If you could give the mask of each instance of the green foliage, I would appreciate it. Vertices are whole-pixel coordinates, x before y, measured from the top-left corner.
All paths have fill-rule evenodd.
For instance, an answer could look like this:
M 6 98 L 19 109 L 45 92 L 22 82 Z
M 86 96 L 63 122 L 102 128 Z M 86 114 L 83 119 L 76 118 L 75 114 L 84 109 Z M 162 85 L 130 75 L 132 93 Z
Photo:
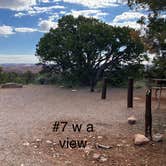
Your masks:
M 92 18 L 86 18 L 82 16 L 75 18 L 70 15 L 61 18 L 58 23 L 58 28 L 52 29 L 41 38 L 37 46 L 36 51 L 36 55 L 40 58 L 41 62 L 46 64 L 53 63 L 56 67 L 56 71 L 59 71 L 61 77 L 64 82 L 70 82 L 70 84 L 74 84 L 76 82 L 80 84 L 88 85 L 92 82 L 95 84 L 101 77 L 107 68 L 113 69 L 122 63 L 128 64 L 142 61 L 144 58 L 143 54 L 141 54 L 144 50 L 143 45 L 139 37 L 139 33 L 136 31 L 127 27 L 122 28 L 118 27 L 114 27 L 106 24 L 96 19 Z M 121 51 L 120 51 L 125 45 L 126 47 Z
M 108 70 L 105 75 L 106 75 L 106 76 L 109 80 L 111 86 L 116 87 L 126 87 L 128 82 L 128 77 L 131 77 L 135 79 L 133 80 L 139 80 L 143 79 L 144 73 L 144 65 L 138 64 L 131 64 L 127 65 L 123 65 L 119 66 L 112 71 L 109 71 L 109 68 Z
M 35 74 L 34 74 L 29 71 L 25 72 L 26 73 L 21 73 L 7 72 L 3 72 L 2 68 L 0 68 L 0 84 L 6 83 L 8 82 L 12 82 L 26 84 L 33 83 L 35 78 Z
M 128 2 L 129 6 L 136 7 L 138 7 L 140 5 L 143 7 L 147 7 L 147 4 L 149 8 L 154 11 L 158 11 L 165 10 L 166 8 L 166 1 L 164 0 L 128 0 Z
M 166 56 L 160 56 L 162 57 L 158 57 L 154 58 L 153 63 L 153 65 L 149 68 L 148 68 L 146 73 L 146 77 L 159 78 L 164 78 L 162 79 L 166 78 Z
M 139 5 L 145 7 L 147 4 L 152 12 L 148 17 L 148 22 L 145 18 L 141 18 L 139 21 L 140 24 L 146 24 L 147 26 L 146 35 L 144 38 L 144 43 L 145 45 L 151 53 L 156 53 L 156 57 L 154 58 L 152 67 L 147 71 L 146 76 L 153 77 L 162 78 L 166 78 L 165 66 L 166 64 L 166 19 L 161 17 L 161 13 L 162 15 L 164 11 L 165 13 L 166 5 L 166 1 L 164 0 L 129 0 L 129 6 L 135 7 L 136 6 L 138 7 Z

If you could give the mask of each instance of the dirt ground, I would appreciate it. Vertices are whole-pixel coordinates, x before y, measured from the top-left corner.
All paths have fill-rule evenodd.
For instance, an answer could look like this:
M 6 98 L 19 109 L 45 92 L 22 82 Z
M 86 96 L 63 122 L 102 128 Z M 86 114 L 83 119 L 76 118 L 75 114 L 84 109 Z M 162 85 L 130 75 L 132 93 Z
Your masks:
M 108 91 L 106 100 L 100 100 L 101 96 L 100 92 L 89 93 L 89 89 L 78 89 L 76 92 L 71 90 L 54 86 L 40 86 L 30 85 L 20 89 L 0 89 L 0 166 L 157 166 L 166 166 L 166 93 L 162 93 L 162 97 L 160 110 L 157 110 L 157 100 L 153 97 L 153 133 L 159 132 L 164 134 L 163 142 L 156 143 L 152 141 L 146 145 L 140 146 L 135 146 L 133 143 L 133 135 L 139 133 L 144 134 L 145 93 L 144 89 L 134 90 L 134 109 L 127 109 L 126 105 L 127 91 L 126 89 L 109 89 Z M 65 148 L 60 147 L 60 140 L 63 144 L 64 139 L 65 141 L 72 145 L 71 140 L 83 141 L 87 141 L 87 145 L 86 148 L 73 147 Z M 130 115 L 134 115 L 137 119 L 137 123 L 131 126 L 127 123 L 127 119 Z M 73 126 L 82 124 L 82 128 L 80 132 L 73 132 Z M 53 131 L 53 125 L 56 121 L 59 125 L 57 131 Z M 98 143 L 110 147 L 109 149 L 97 147 Z M 63 133 L 62 131 L 64 123 L 60 122 L 68 122 Z M 87 128 L 90 123 L 91 128 Z

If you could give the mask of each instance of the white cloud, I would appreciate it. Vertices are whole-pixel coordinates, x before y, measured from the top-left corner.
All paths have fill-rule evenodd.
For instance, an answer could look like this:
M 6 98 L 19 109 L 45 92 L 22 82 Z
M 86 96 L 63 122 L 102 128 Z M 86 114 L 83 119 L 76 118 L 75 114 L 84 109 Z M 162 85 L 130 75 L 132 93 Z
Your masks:
M 65 9 L 65 7 L 60 5 L 54 5 L 56 6 L 41 7 L 38 6 L 30 7 L 28 11 L 24 12 L 19 12 L 15 14 L 15 17 L 21 17 L 27 15 L 33 16 L 34 15 L 44 13 L 52 13 L 53 10 L 60 9 Z
M 22 28 L 15 28 L 15 31 L 18 32 L 23 32 L 21 33 L 30 32 L 34 32 L 39 31 L 37 29 L 25 27 L 20 27 Z
M 133 21 L 125 21 L 127 22 L 115 23 L 116 22 L 108 23 L 113 26 L 116 26 L 119 27 L 117 26 L 122 27 L 128 27 L 133 28 L 137 30 L 140 30 L 141 28 L 140 24 L 137 23 Z
M 57 28 L 58 23 L 57 25 L 57 23 L 50 20 L 41 20 L 38 25 L 40 27 L 40 31 L 44 32 L 48 32 L 50 29 L 51 28 Z
M 75 17 L 79 17 L 77 16 L 82 15 L 86 17 L 93 17 L 98 19 L 108 14 L 108 13 L 103 12 L 100 10 L 71 10 L 71 12 L 67 14 L 70 14 L 74 16 Z
M 16 13 L 14 16 L 17 17 L 21 17 L 25 15 L 25 13 L 21 12 Z
M 1 26 L 0 27 L 0 36 L 6 36 L 14 34 L 13 28 L 10 26 L 3 25 Z
M 59 13 L 55 13 L 53 14 L 47 18 L 49 19 L 47 20 L 54 21 L 55 19 L 59 19 L 60 15 L 59 17 Z
M 47 13 L 53 10 L 58 9 L 64 9 L 65 7 L 64 6 L 56 5 L 55 6 L 43 7 L 32 7 L 28 12 L 29 15 L 32 15 L 42 13 Z
M 45 3 L 49 3 L 49 0 L 39 0 L 39 2 Z
M 63 2 L 72 3 L 78 4 L 91 8 L 99 8 L 112 7 L 119 6 L 119 4 L 127 3 L 126 2 L 126 0 L 63 0 Z
M 17 11 L 22 10 L 26 10 L 31 6 L 36 5 L 36 0 L 0 0 L 0 8 L 2 8 L 14 10 L 19 10 Z
M 113 21 L 115 23 L 123 21 L 136 20 L 137 18 L 137 20 L 143 16 L 146 17 L 146 15 L 142 14 L 143 13 L 128 11 L 130 12 L 125 12 L 120 15 L 116 16 Z
M 67 13 L 66 11 L 60 11 L 59 13 L 63 15 Z

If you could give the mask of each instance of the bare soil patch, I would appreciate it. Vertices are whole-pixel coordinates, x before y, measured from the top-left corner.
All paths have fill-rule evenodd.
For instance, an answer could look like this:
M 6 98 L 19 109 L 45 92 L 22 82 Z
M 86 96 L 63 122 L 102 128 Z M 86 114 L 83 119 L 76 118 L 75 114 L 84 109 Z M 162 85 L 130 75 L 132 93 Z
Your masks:
M 65 165 L 78 166 L 115 166 L 125 166 L 129 165 L 134 166 L 141 166 L 145 165 L 150 166 L 154 166 L 158 165 L 165 166 L 166 162 L 166 93 L 162 94 L 161 106 L 160 110 L 156 110 L 157 104 L 157 100 L 153 98 L 153 133 L 159 132 L 164 134 L 164 138 L 163 142 L 157 143 L 152 141 L 148 144 L 140 147 L 133 145 L 133 138 L 134 134 L 140 133 L 144 134 L 144 122 L 145 100 L 145 89 L 134 90 L 134 109 L 126 109 L 127 89 L 108 89 L 107 100 L 101 100 L 101 94 L 98 92 L 90 93 L 88 89 L 79 89 L 73 93 L 71 89 L 60 88 L 55 86 L 38 86 L 30 85 L 20 89 L 0 89 L 0 165 L 5 166 L 61 166 Z M 59 144 L 59 140 L 65 140 L 68 138 L 69 141 L 74 140 L 83 140 L 88 142 L 86 148 L 61 148 Z M 56 132 L 53 132 L 52 128 L 55 121 L 67 121 L 68 123 L 67 127 L 63 133 L 60 129 Z M 73 132 L 72 128 L 72 124 L 82 124 L 84 129 L 80 132 Z M 134 114 L 138 122 L 134 125 L 129 125 L 127 122 L 127 118 Z M 87 132 L 85 126 L 90 123 L 94 125 L 94 132 Z M 112 147 L 109 149 L 103 149 L 96 146 L 98 144 Z

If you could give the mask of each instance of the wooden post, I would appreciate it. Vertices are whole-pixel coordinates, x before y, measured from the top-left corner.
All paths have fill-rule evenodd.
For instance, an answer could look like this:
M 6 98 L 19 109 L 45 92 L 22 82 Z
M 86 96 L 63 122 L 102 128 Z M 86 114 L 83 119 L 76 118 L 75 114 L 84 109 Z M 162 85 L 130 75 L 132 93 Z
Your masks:
M 91 87 L 90 91 L 93 92 L 94 92 L 94 79 L 91 79 Z
M 107 87 L 107 79 L 105 77 L 103 80 L 102 93 L 101 99 L 106 99 L 106 95 Z
M 147 90 L 146 93 L 146 104 L 145 109 L 146 107 L 145 114 L 145 135 L 147 138 L 149 135 L 151 140 L 152 138 L 152 120 L 151 105 L 151 95 L 152 91 L 151 93 L 151 88 Z
M 128 108 L 132 108 L 133 106 L 133 78 L 129 78 L 128 81 L 128 93 L 127 102 L 127 106 Z

